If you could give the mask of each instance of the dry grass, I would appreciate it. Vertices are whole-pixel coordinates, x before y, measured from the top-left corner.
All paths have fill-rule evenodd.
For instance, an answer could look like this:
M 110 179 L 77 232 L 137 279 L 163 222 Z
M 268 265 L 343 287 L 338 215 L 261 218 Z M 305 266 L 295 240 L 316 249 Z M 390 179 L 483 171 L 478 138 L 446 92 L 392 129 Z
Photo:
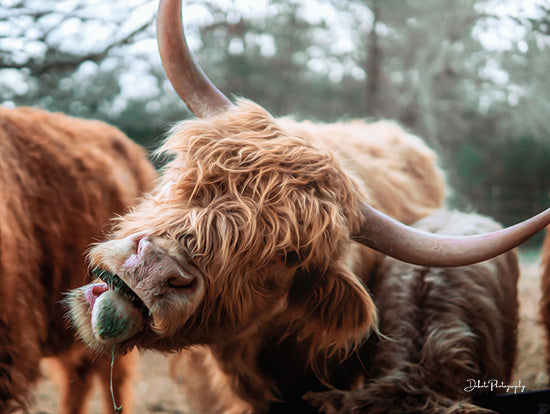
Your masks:
M 520 380 L 530 390 L 542 389 L 548 387 L 549 379 L 545 372 L 544 337 L 542 329 L 538 322 L 538 308 L 540 297 L 540 276 L 541 272 L 540 261 L 540 255 L 538 251 L 521 252 L 520 258 L 521 276 L 519 287 L 520 308 L 519 343 L 519 353 L 514 376 L 515 383 Z
M 135 399 L 134 414 L 150 414 L 154 413 L 173 414 L 179 414 L 186 413 L 184 399 L 177 386 L 169 377 L 168 359 L 163 355 L 151 352 L 145 352 L 139 361 L 137 378 L 135 380 Z M 41 365 L 45 378 L 40 384 L 35 395 L 36 403 L 30 408 L 30 414 L 57 414 L 58 395 L 55 384 L 48 376 L 49 362 L 46 358 Z M 97 382 L 90 403 L 90 414 L 102 414 L 106 412 L 114 413 L 112 403 L 106 408 L 110 411 L 103 411 L 103 398 Z

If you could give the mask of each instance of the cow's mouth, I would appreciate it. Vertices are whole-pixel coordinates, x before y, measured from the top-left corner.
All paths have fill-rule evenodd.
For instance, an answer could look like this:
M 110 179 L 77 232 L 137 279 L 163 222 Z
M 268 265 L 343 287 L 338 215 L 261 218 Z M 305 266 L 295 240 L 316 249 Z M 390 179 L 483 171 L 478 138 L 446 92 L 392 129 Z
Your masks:
M 146 305 L 126 283 L 117 275 L 101 269 L 94 269 L 93 274 L 104 282 L 88 285 L 84 294 L 91 307 L 91 324 L 93 333 L 97 340 L 105 344 L 113 344 L 122 343 L 142 330 L 145 322 L 149 315 L 149 311 Z
M 93 268 L 92 274 L 106 283 L 109 287 L 109 289 L 116 291 L 132 304 L 140 313 L 144 320 L 149 316 L 149 309 L 130 287 L 117 275 L 105 270 L 97 268 Z

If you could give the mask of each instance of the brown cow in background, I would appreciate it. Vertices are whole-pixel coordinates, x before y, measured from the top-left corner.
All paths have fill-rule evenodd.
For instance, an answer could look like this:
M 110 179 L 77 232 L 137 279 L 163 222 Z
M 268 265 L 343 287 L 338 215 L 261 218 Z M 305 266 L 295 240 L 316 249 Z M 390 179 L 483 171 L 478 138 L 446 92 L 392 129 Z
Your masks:
M 379 313 L 381 336 L 373 335 L 362 346 L 358 356 L 351 357 L 341 369 L 353 372 L 353 368 L 365 363 L 365 370 L 360 370 L 362 386 L 351 390 L 330 390 L 324 393 L 308 395 L 309 400 L 321 406 L 323 412 L 333 414 L 467 414 L 494 413 L 472 403 L 472 398 L 506 391 L 505 383 L 509 385 L 517 351 L 518 300 L 517 289 L 519 269 L 516 251 L 510 251 L 493 259 L 469 266 L 446 268 L 430 268 L 412 265 L 389 258 L 385 259 L 369 286 Z M 451 235 L 465 235 L 498 230 L 501 226 L 487 217 L 441 210 L 419 221 L 414 227 L 428 231 Z M 475 384 L 485 384 L 486 388 L 476 388 Z
M 547 371 L 550 375 L 550 228 L 546 228 L 546 232 L 542 250 L 542 269 L 541 284 L 542 296 L 540 304 L 540 309 L 541 321 L 545 330 L 546 342 L 546 359 Z
M 39 376 L 39 362 L 42 357 L 53 356 L 60 360 L 65 383 L 60 406 L 62 413 L 85 413 L 85 404 L 94 373 L 101 377 L 106 393 L 106 402 L 110 402 L 109 387 L 109 360 L 105 357 L 99 357 L 79 342 L 75 342 L 73 333 L 67 329 L 63 304 L 63 292 L 80 285 L 89 279 L 86 267 L 86 250 L 90 243 L 99 241 L 108 219 L 126 211 L 141 193 L 148 190 L 155 176 L 154 168 L 147 160 L 144 150 L 127 138 L 122 132 L 102 122 L 85 120 L 25 107 L 10 109 L 0 107 L 0 413 L 6 413 L 17 407 L 25 407 L 32 386 Z M 127 407 L 131 405 L 127 388 L 131 365 L 130 360 L 119 360 L 116 366 L 114 384 L 116 392 Z

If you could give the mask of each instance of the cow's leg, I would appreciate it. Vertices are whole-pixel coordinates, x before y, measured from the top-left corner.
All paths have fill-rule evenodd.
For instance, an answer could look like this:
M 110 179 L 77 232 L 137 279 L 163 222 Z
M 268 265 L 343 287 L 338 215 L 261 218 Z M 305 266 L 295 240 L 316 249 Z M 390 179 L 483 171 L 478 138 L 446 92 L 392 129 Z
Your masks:
M 135 362 L 137 358 L 137 350 L 131 353 L 122 357 L 116 357 L 114 362 L 112 380 L 112 385 L 115 401 L 117 405 L 122 407 L 122 412 L 127 414 L 133 412 L 133 403 L 134 399 L 132 381 L 134 374 Z M 113 413 L 113 397 L 111 394 L 111 359 L 109 356 L 100 358 L 95 364 L 96 371 L 100 377 L 103 391 L 106 413 Z
M 24 324 L 11 324 L 6 322 L 3 317 L 1 306 L 0 309 L 0 414 L 8 413 L 18 408 L 26 409 L 32 387 L 39 377 L 40 371 L 39 365 L 40 355 L 39 339 L 36 331 L 30 330 L 26 330 Z
M 87 412 L 87 405 L 93 386 L 93 372 L 94 356 L 90 350 L 86 349 L 84 345 L 80 343 L 74 343 L 68 351 L 60 355 L 56 358 L 59 363 L 58 368 L 54 374 L 55 380 L 58 384 L 60 392 L 59 408 L 58 412 L 61 414 L 83 414 Z
M 64 414 L 83 414 L 87 412 L 87 407 L 93 386 L 93 375 L 98 375 L 101 381 L 104 398 L 104 412 L 109 414 L 113 412 L 112 400 L 110 390 L 110 368 L 111 360 L 109 356 L 99 355 L 80 343 L 75 343 L 68 352 L 57 356 L 60 366 L 59 384 L 61 391 L 59 413 Z M 113 388 L 118 406 L 123 404 L 125 413 L 131 413 L 132 403 L 131 380 L 134 356 L 130 355 L 116 360 L 113 372 Z
M 12 352 L 3 342 L 0 346 L 0 414 L 8 413 L 17 408 L 23 408 L 27 406 L 32 385 L 36 382 L 39 376 L 39 358 L 35 358 L 31 355 L 25 356 L 18 352 Z
M 191 412 L 214 414 L 247 414 L 252 412 L 251 407 L 237 396 L 233 390 L 228 376 L 222 372 L 210 350 L 202 347 L 195 347 L 181 351 L 169 360 L 171 378 L 177 383 L 184 394 L 188 407 Z
M 544 331 L 545 329 L 546 343 L 546 361 L 547 371 L 550 376 L 550 263 L 546 263 L 543 275 L 542 276 L 541 283 L 542 297 L 540 303 L 540 307 L 541 321 Z

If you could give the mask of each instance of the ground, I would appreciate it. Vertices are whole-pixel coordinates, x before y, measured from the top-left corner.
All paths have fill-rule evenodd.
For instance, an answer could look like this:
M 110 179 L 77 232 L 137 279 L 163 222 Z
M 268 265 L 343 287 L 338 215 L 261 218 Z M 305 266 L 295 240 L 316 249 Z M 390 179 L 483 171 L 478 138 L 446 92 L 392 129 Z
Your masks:
M 525 385 L 527 390 L 532 390 L 544 388 L 548 385 L 548 377 L 544 372 L 543 334 L 540 327 L 537 323 L 537 310 L 539 299 L 539 289 L 540 267 L 538 252 L 523 252 L 520 261 L 522 272 L 519 288 L 521 315 L 519 334 L 519 353 L 515 373 L 511 385 Z M 168 372 L 168 357 L 151 352 L 147 352 L 140 359 L 138 368 L 139 374 L 135 382 L 136 398 L 134 414 L 141 414 L 156 413 L 179 414 L 186 412 L 184 399 L 175 382 L 170 379 Z M 44 374 L 44 379 L 39 385 L 35 395 L 35 403 L 30 410 L 30 414 L 52 414 L 57 412 L 57 392 L 54 384 L 48 377 L 48 362 L 44 361 L 42 366 Z M 103 414 L 102 400 L 97 389 L 90 404 L 90 414 Z
M 518 357 L 512 385 L 517 385 L 519 380 L 530 390 L 548 388 L 549 378 L 545 371 L 545 355 L 544 348 L 545 340 L 543 331 L 539 323 L 538 309 L 540 297 L 540 281 L 541 267 L 538 252 L 528 252 L 520 255 L 521 278 L 519 284 L 520 316 L 518 339 L 519 344 Z

